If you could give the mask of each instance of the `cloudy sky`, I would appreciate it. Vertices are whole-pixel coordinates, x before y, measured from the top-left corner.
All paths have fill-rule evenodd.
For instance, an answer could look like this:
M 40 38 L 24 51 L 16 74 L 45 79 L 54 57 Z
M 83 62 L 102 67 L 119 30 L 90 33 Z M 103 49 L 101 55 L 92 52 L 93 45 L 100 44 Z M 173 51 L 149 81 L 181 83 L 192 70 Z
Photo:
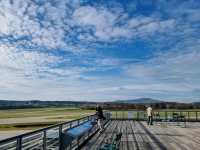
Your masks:
M 0 99 L 16 99 L 25 100 L 29 99 L 52 100 L 75 100 L 100 101 L 122 99 L 128 99 L 146 97 L 172 101 L 176 100 L 184 102 L 200 100 L 200 0 L 194 0 L 84 0 L 0 0 Z

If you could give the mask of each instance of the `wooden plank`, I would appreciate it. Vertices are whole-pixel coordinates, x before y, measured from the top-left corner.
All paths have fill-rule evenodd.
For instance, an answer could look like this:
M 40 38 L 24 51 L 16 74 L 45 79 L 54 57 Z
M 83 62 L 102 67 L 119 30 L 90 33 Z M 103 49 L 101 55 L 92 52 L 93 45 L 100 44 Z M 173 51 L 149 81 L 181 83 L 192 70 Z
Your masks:
M 175 126 L 169 126 L 166 128 L 164 128 L 160 126 L 152 126 L 150 132 L 151 132 L 160 139 L 162 143 L 167 143 L 167 149 L 181 149 L 185 150 L 187 149 L 191 149 L 191 144 L 192 145 L 197 145 L 193 143 L 192 142 L 192 138 L 187 138 L 187 136 L 186 131 L 190 131 L 186 128 L 184 128 L 178 127 L 174 125 Z M 194 149 L 194 146 L 193 147 L 192 149 Z M 197 148 L 196 146 L 195 150 Z M 189 135 L 191 135 L 190 133 Z M 179 131 L 180 130 L 182 131 Z
M 188 124 L 188 128 L 183 128 L 174 124 L 169 125 L 166 127 L 161 126 L 158 124 L 156 124 L 152 126 L 148 126 L 147 127 L 146 122 L 141 122 L 130 120 L 118 121 L 120 120 L 113 120 L 115 121 L 111 121 L 109 125 L 106 129 L 104 133 L 100 135 L 95 135 L 88 143 L 84 150 L 96 150 L 96 148 L 103 144 L 104 140 L 107 138 L 112 138 L 113 134 L 118 132 L 122 132 L 122 137 L 120 146 L 120 150 L 147 150 L 151 149 L 160 150 L 180 150 L 178 149 L 185 150 L 193 149 L 197 150 L 200 149 L 200 123 L 195 123 Z
M 101 145 L 105 139 L 106 138 L 107 138 L 111 137 L 113 132 L 114 132 L 114 130 L 116 127 L 118 123 L 117 121 L 110 121 L 110 122 L 103 133 L 101 134 L 97 133 L 85 146 L 80 149 L 87 150 L 94 149 L 94 150 L 101 146 Z
M 135 126 L 135 121 L 130 121 L 130 125 L 129 128 L 131 129 L 132 137 L 133 139 L 131 143 L 132 143 L 133 147 L 133 149 L 138 150 L 139 150 L 139 145 L 137 140 L 136 137 L 135 132 L 137 131 L 133 131 L 136 129 L 134 129 L 136 125 Z
M 141 137 L 143 140 L 143 144 L 145 148 L 146 149 L 151 150 L 155 149 L 153 145 L 153 143 L 156 141 L 153 141 L 149 134 L 147 132 L 148 129 L 144 126 L 141 126 L 140 122 L 138 122 L 138 129 L 140 132 L 141 134 L 142 132 Z

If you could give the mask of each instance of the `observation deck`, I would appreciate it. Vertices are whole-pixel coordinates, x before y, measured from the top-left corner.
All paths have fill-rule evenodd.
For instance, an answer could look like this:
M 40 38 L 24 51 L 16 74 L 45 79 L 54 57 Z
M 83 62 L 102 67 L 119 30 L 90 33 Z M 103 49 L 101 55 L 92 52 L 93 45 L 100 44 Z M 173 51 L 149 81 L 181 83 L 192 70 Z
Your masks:
M 83 150 L 99 150 L 107 148 L 105 145 L 111 145 L 115 143 L 114 139 L 116 135 L 121 134 L 120 139 L 118 139 L 117 145 L 114 149 L 127 150 L 188 150 L 192 149 L 196 150 L 200 149 L 200 112 L 196 111 L 163 111 L 157 112 L 154 118 L 154 123 L 152 126 L 148 126 L 145 120 L 146 118 L 144 111 L 137 111 L 128 110 L 124 111 L 105 111 L 106 120 L 104 120 L 104 131 L 101 133 L 99 133 L 95 115 L 91 115 L 86 117 L 71 121 L 51 126 L 31 132 L 10 138 L 0 141 L 0 150 L 68 150 L 72 150 L 76 149 Z M 180 118 L 174 118 L 174 114 L 181 116 L 185 116 Z

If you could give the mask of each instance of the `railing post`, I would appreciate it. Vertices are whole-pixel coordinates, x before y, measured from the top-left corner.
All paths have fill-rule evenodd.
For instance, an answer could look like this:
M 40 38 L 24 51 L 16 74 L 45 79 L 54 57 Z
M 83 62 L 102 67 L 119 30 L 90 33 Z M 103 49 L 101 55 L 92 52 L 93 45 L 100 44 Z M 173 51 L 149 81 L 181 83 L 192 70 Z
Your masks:
M 80 140 L 78 137 L 77 142 L 77 149 L 79 147 L 80 143 L 79 139 Z
M 139 112 L 137 110 L 137 120 L 139 120 Z
M 43 150 L 46 150 L 46 130 L 44 130 L 43 133 Z
M 196 110 L 196 122 L 198 119 L 198 115 L 197 117 L 198 114 Z
M 72 127 L 72 122 L 70 122 L 70 130 Z
M 60 125 L 59 128 L 59 150 L 62 150 L 62 125 Z
M 167 120 L 167 111 L 165 111 L 165 120 Z
M 18 137 L 17 140 L 17 148 L 15 149 L 20 150 L 22 149 L 22 137 Z

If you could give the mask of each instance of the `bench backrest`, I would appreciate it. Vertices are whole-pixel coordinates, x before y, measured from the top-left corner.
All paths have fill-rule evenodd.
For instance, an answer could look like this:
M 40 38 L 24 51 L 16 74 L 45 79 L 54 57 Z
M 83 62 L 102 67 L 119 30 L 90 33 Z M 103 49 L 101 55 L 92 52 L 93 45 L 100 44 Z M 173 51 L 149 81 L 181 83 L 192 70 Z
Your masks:
M 117 134 L 114 136 L 112 143 L 113 147 L 113 148 L 118 149 L 121 141 L 122 133 L 121 132 Z

